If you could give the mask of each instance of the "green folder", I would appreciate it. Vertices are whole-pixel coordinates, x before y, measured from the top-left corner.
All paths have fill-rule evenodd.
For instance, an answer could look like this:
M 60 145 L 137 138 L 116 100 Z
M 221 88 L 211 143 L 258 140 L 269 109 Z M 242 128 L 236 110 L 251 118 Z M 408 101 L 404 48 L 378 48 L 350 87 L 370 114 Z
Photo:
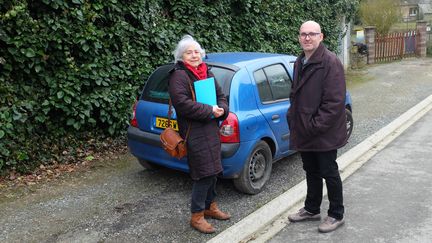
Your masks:
M 196 101 L 202 103 L 207 104 L 213 106 L 213 105 L 217 105 L 216 92 L 215 84 L 215 80 L 212 76 L 211 78 L 209 78 L 197 81 L 194 82 L 194 86 L 196 95 Z

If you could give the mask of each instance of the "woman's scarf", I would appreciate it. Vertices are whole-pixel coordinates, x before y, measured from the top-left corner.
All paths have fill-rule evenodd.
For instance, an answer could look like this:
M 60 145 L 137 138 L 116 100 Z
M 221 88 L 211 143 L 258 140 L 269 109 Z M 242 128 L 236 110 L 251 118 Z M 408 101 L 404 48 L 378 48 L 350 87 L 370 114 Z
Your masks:
M 198 80 L 206 79 L 207 77 L 207 65 L 203 62 L 200 64 L 199 64 L 197 68 L 196 68 L 185 62 L 184 63 L 185 67 L 193 73 L 196 78 L 198 78 Z

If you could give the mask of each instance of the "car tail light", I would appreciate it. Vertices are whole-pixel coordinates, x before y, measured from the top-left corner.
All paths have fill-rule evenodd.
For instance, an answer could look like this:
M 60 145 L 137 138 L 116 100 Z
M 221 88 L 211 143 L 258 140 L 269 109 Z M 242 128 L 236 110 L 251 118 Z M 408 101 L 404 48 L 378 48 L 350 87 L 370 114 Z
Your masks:
M 222 144 L 223 143 L 238 143 L 240 140 L 240 136 L 238 120 L 237 116 L 233 113 L 230 112 L 228 116 L 222 123 L 220 128 L 220 132 L 221 136 L 220 136 Z
M 136 107 L 138 103 L 138 101 L 137 99 L 133 106 L 133 116 L 130 122 L 130 125 L 134 127 L 138 127 L 138 125 L 136 117 Z

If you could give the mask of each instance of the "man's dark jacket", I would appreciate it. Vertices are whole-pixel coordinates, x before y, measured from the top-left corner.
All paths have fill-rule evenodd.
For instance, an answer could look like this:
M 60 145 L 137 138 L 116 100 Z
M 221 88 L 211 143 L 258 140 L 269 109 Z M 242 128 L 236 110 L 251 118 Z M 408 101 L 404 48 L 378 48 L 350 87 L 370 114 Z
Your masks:
M 191 125 L 190 133 L 187 142 L 188 155 L 187 156 L 191 179 L 197 180 L 205 177 L 220 174 L 223 170 L 221 160 L 221 148 L 219 128 L 219 121 L 223 120 L 228 116 L 229 110 L 227 100 L 220 87 L 215 80 L 217 102 L 218 106 L 224 109 L 224 115 L 216 119 L 212 118 L 212 106 L 194 101 L 192 99 L 192 94 L 189 84 L 193 87 L 193 83 L 198 79 L 188 70 L 184 66 L 182 62 L 178 62 L 170 77 L 169 84 L 169 93 L 174 107 L 176 111 L 180 135 L 184 138 L 186 134 L 188 126 Z M 214 75 L 208 70 L 208 77 L 214 77 Z
M 340 148 L 346 144 L 347 138 L 345 103 L 346 89 L 343 66 L 337 56 L 320 43 L 319 47 L 315 51 L 307 62 L 303 65 L 304 53 L 297 58 L 295 65 L 294 79 L 290 96 L 291 106 L 288 111 L 287 118 L 290 129 L 290 143 L 291 149 L 299 151 L 328 151 Z

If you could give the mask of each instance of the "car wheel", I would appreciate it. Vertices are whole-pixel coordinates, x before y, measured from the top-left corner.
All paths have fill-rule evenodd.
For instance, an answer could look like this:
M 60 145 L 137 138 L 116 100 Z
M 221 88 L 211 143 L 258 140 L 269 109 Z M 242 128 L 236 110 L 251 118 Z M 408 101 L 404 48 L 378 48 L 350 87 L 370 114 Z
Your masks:
M 138 159 L 138 161 L 142 166 L 148 170 L 156 170 L 160 168 L 160 166 L 156 164 L 152 163 L 142 159 Z
M 260 192 L 263 188 L 266 182 L 269 180 L 272 168 L 272 156 L 271 151 L 269 147 L 266 142 L 260 141 L 255 147 L 252 151 L 247 160 L 241 173 L 239 178 L 234 179 L 234 184 L 237 189 L 242 192 L 249 194 L 256 194 Z
M 353 119 L 351 111 L 348 109 L 346 109 L 346 118 L 347 134 L 347 138 L 348 140 L 351 135 L 353 128 Z

